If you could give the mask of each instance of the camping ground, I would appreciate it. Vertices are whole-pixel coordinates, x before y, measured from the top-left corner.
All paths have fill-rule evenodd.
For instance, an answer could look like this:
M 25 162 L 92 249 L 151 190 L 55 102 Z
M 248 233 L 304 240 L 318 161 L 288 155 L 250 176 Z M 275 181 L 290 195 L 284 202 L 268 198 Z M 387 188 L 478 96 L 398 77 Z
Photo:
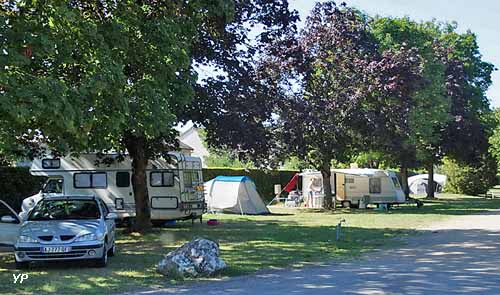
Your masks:
M 190 222 L 180 223 L 174 227 L 158 229 L 153 233 L 145 235 L 119 233 L 117 256 L 111 259 L 108 267 L 104 269 L 96 269 L 89 265 L 77 269 L 71 264 L 64 263 L 35 265 L 28 270 L 29 279 L 21 285 L 12 283 L 12 275 L 23 272 L 15 269 L 11 255 L 0 255 L 0 280 L 2 287 L 0 294 L 82 294 L 91 294 L 114 293 L 139 289 L 160 287 L 165 285 L 189 283 L 194 280 L 166 280 L 155 272 L 155 265 L 163 255 L 194 237 L 207 237 L 220 242 L 222 258 L 230 265 L 219 277 L 235 276 L 272 269 L 299 267 L 311 263 L 332 260 L 355 259 L 361 255 L 382 247 L 388 247 L 403 243 L 406 236 L 419 234 L 417 229 L 453 216 L 470 214 L 484 210 L 496 209 L 500 207 L 500 199 L 488 199 L 458 195 L 441 194 L 438 200 L 426 202 L 424 208 L 418 209 L 414 206 L 402 206 L 388 212 L 372 210 L 339 210 L 334 213 L 317 210 L 272 208 L 273 216 L 206 215 L 205 218 L 218 218 L 222 224 L 212 227 L 196 224 L 192 228 Z M 335 232 L 334 227 L 341 218 L 346 220 L 341 241 L 335 243 Z

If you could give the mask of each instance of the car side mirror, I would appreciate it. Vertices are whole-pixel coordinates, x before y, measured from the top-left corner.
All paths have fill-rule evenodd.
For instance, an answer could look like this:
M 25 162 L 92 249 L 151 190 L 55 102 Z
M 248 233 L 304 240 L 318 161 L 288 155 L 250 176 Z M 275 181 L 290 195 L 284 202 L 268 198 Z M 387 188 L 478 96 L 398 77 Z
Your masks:
M 110 220 L 113 219 L 113 220 L 118 218 L 118 215 L 115 213 L 108 213 L 105 218 L 106 220 Z
M 5 223 L 17 223 L 17 220 L 11 216 L 9 215 L 5 215 L 7 216 L 2 216 L 0 220 L 0 222 Z

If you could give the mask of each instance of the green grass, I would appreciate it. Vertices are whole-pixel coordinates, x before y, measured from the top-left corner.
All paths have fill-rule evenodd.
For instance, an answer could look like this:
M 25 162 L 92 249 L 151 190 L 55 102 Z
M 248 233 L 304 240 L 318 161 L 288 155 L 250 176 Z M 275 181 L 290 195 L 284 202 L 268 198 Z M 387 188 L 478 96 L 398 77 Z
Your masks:
M 63 263 L 39 264 L 32 265 L 28 271 L 29 279 L 22 285 L 13 285 L 13 274 L 18 274 L 22 272 L 14 269 L 12 255 L 0 255 L 0 294 L 106 294 L 145 288 L 153 288 L 182 282 L 167 279 L 156 273 L 155 265 L 163 255 L 195 237 L 205 237 L 218 241 L 221 246 L 222 257 L 229 266 L 219 277 L 242 275 L 266 269 L 291 267 L 334 259 L 350 259 L 378 248 L 402 242 L 398 238 L 417 232 L 418 228 L 451 216 L 468 214 L 485 210 L 500 208 L 500 199 L 493 200 L 453 195 L 440 195 L 438 200 L 426 202 L 424 208 L 418 209 L 414 206 L 400 206 L 388 212 L 382 212 L 374 210 L 339 210 L 334 213 L 317 210 L 273 208 L 274 215 L 266 216 L 208 215 L 204 218 L 217 218 L 223 223 L 212 227 L 196 224 L 192 227 L 190 222 L 180 223 L 176 227 L 159 229 L 147 236 L 119 234 L 117 256 L 110 259 L 110 265 L 104 269 L 95 268 L 88 264 Z M 335 226 L 341 218 L 346 220 L 341 241 L 335 242 Z

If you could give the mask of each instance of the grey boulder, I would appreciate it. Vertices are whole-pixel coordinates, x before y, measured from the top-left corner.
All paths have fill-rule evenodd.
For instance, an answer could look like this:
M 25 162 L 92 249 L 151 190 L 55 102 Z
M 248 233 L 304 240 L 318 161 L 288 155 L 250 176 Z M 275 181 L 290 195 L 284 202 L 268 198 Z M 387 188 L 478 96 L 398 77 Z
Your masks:
M 185 244 L 179 248 L 169 253 L 158 263 L 157 268 L 158 272 L 168 277 L 192 277 L 209 276 L 214 274 L 225 268 L 226 264 L 223 260 L 219 258 L 219 245 L 215 242 L 211 240 L 200 238 L 198 238 Z

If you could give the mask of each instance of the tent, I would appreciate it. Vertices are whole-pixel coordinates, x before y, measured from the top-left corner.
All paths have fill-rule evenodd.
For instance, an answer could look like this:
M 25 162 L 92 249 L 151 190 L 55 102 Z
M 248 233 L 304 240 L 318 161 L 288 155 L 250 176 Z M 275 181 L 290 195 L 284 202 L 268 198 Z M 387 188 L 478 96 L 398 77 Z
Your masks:
M 427 194 L 428 174 L 420 174 L 408 178 L 408 184 L 410 191 L 411 194 Z M 441 192 L 445 185 L 447 179 L 446 175 L 438 174 L 434 174 L 435 190 L 435 192 Z
M 209 181 L 204 184 L 208 210 L 213 212 L 216 211 L 221 211 L 242 214 L 268 214 L 269 211 L 260 196 L 252 179 L 246 176 L 217 176 L 217 177 Z

